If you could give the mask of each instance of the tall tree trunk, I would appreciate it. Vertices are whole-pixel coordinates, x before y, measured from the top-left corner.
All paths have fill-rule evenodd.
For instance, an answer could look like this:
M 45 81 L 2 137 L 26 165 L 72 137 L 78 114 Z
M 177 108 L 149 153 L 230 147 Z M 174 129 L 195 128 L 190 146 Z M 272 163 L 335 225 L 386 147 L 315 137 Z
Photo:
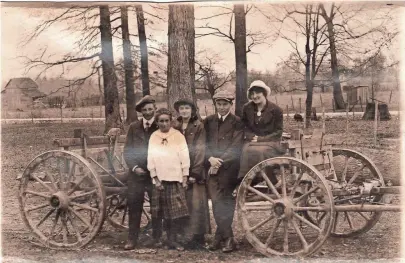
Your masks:
M 337 109 L 344 109 L 345 105 L 342 93 L 341 85 L 339 75 L 337 58 L 337 54 L 335 42 L 335 37 L 333 20 L 334 16 L 333 9 L 334 11 L 334 4 L 332 4 L 330 15 L 328 16 L 324 7 L 323 4 L 319 4 L 322 11 L 322 16 L 327 24 L 328 32 L 328 37 L 330 46 L 331 60 L 331 66 L 333 86 L 333 95 L 335 103 Z
M 136 10 L 137 18 L 138 31 L 140 47 L 141 59 L 142 92 L 143 96 L 150 95 L 150 89 L 149 85 L 150 85 L 149 79 L 148 68 L 148 52 L 146 35 L 145 28 L 145 22 L 142 5 L 137 5 L 135 6 Z
M 114 66 L 114 61 L 112 41 L 111 26 L 110 18 L 109 7 L 105 5 L 99 6 L 100 12 L 100 24 L 101 46 L 101 52 L 100 57 L 102 62 L 103 76 L 104 91 L 105 105 L 105 128 L 104 132 L 108 132 L 109 129 L 114 128 L 122 128 L 122 122 L 119 110 L 120 110 L 119 105 L 118 91 L 117 87 L 115 71 Z
M 137 120 L 137 114 L 135 108 L 135 101 L 134 78 L 134 73 L 133 64 L 129 31 L 128 24 L 128 10 L 126 5 L 121 8 L 121 22 L 123 45 L 124 69 L 125 74 L 126 100 L 127 115 L 126 122 L 128 124 Z
M 311 33 L 312 13 L 311 15 L 312 10 L 312 6 L 307 5 L 306 10 L 306 39 L 305 50 L 306 54 L 305 69 L 305 81 L 307 94 L 306 99 L 306 108 L 305 112 L 306 120 L 305 118 L 307 128 L 310 124 L 310 119 L 312 104 L 313 87 L 312 83 L 311 74 L 311 54 L 310 43 Z
M 247 66 L 246 43 L 246 17 L 245 13 L 244 4 L 234 4 L 235 24 L 235 43 L 234 41 L 235 49 L 236 75 L 236 91 L 235 114 L 241 117 L 243 105 L 247 102 L 247 98 L 246 93 L 248 84 L 247 73 Z
M 195 86 L 194 82 L 195 78 L 195 53 L 194 49 L 195 45 L 194 12 L 194 5 L 182 5 L 176 4 L 174 5 L 169 5 L 168 39 L 168 56 L 167 79 L 168 108 L 173 111 L 174 109 L 173 105 L 179 98 L 187 98 L 193 100 L 196 104 L 195 91 Z
M 100 96 L 99 99 L 100 115 L 100 119 L 102 116 L 102 112 L 103 98 L 104 94 L 103 96 L 103 89 L 101 83 L 101 76 L 100 69 L 98 66 L 97 70 L 98 76 L 98 84 Z

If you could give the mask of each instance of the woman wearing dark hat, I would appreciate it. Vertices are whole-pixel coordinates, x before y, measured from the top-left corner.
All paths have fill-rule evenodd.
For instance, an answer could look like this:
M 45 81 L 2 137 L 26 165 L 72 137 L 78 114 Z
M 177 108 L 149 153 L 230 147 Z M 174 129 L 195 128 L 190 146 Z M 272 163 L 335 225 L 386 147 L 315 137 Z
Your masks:
M 189 247 L 192 248 L 197 248 L 203 246 L 205 242 L 205 234 L 210 233 L 210 228 L 209 211 L 207 191 L 204 168 L 205 148 L 206 136 L 203 124 L 198 118 L 196 114 L 196 105 L 190 100 L 186 99 L 182 99 L 175 102 L 174 107 L 178 114 L 180 115 L 174 123 L 174 128 L 182 132 L 186 139 L 189 151 L 190 159 L 189 187 L 186 192 L 186 198 L 190 214 L 185 231 L 186 235 L 192 237 Z
M 244 105 L 243 110 L 242 120 L 244 124 L 244 135 L 245 143 L 242 151 L 241 164 L 238 179 L 241 180 L 252 167 L 258 163 L 266 159 L 282 155 L 284 155 L 280 144 L 283 128 L 283 114 L 281 108 L 275 104 L 267 100 L 267 96 L 269 96 L 271 92 L 270 88 L 262 81 L 258 80 L 252 82 L 247 92 L 247 96 L 250 101 Z M 273 181 L 274 181 L 274 178 L 269 178 Z

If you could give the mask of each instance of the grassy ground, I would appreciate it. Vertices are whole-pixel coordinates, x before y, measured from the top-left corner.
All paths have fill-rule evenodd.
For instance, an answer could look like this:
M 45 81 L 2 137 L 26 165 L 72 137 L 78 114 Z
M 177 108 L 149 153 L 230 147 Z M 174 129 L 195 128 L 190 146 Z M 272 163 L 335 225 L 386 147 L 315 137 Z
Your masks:
M 94 106 L 90 107 L 85 107 L 74 109 L 70 108 L 66 108 L 62 110 L 54 108 L 19 111 L 2 111 L 2 118 L 9 119 L 32 118 L 60 118 L 62 113 L 63 118 L 97 118 L 104 117 L 104 107 Z M 284 93 L 270 96 L 269 100 L 279 105 L 286 114 L 287 112 L 287 104 L 289 113 L 303 112 L 305 108 L 306 93 L 292 94 Z M 326 112 L 333 112 L 332 101 L 333 96 L 332 93 L 316 93 L 313 97 L 313 107 L 317 108 L 317 112 L 321 113 L 321 97 Z M 213 114 L 215 111 L 211 100 L 199 100 L 198 105 L 201 115 L 206 115 Z M 391 98 L 391 103 L 389 103 L 389 110 L 398 110 L 400 101 L 399 96 L 399 92 L 393 91 Z M 381 101 L 388 103 L 390 95 L 390 91 L 383 91 L 381 92 L 377 92 L 375 96 Z M 121 103 L 120 108 L 121 116 L 126 116 L 126 105 Z M 167 103 L 157 103 L 157 107 L 167 107 Z M 362 111 L 361 105 L 357 105 L 354 110 L 357 111 Z M 362 105 L 363 111 L 366 105 Z
M 126 232 L 120 232 L 114 229 L 106 223 L 96 239 L 79 253 L 72 251 L 54 251 L 40 248 L 28 242 L 30 233 L 22 222 L 17 198 L 18 182 L 14 179 L 22 172 L 29 161 L 37 155 L 47 150 L 55 149 L 52 143 L 52 138 L 71 137 L 75 128 L 84 128 L 86 133 L 92 135 L 102 135 L 103 125 L 99 123 L 92 123 L 83 127 L 83 124 L 67 124 L 3 125 L 1 142 L 2 148 L 2 228 L 3 242 L 2 246 L 5 262 L 17 262 L 22 259 L 35 260 L 43 262 L 54 262 L 56 257 L 59 261 L 81 261 L 86 259 L 91 262 L 114 261 L 127 262 L 134 259 L 145 262 L 236 262 L 285 262 L 277 258 L 266 259 L 255 251 L 243 237 L 243 233 L 236 217 L 234 222 L 235 236 L 239 246 L 239 250 L 231 254 L 224 254 L 220 252 L 196 251 L 188 251 L 181 253 L 174 251 L 160 250 L 155 254 L 138 254 L 134 252 L 126 252 L 120 249 L 126 238 Z M 380 123 L 378 135 L 379 139 L 379 147 L 373 148 L 373 137 L 372 122 L 357 120 L 351 120 L 349 124 L 349 137 L 345 135 L 346 119 L 331 119 L 326 122 L 327 142 L 357 150 L 368 156 L 377 166 L 381 171 L 385 179 L 390 178 L 399 184 L 400 148 L 400 143 L 399 119 L 395 116 L 392 120 Z M 351 260 L 369 262 L 378 259 L 385 259 L 391 262 L 396 262 L 400 255 L 400 214 L 386 212 L 375 227 L 368 232 L 356 238 L 341 239 L 337 238 L 328 238 L 321 250 L 311 258 L 302 262 L 324 262 L 332 259 Z M 285 128 L 287 132 L 300 127 L 302 123 L 296 123 L 292 119 L 286 120 Z M 321 122 L 313 122 L 313 127 L 321 127 Z M 306 133 L 311 133 L 311 129 L 307 129 Z M 344 141 L 348 145 L 341 145 Z

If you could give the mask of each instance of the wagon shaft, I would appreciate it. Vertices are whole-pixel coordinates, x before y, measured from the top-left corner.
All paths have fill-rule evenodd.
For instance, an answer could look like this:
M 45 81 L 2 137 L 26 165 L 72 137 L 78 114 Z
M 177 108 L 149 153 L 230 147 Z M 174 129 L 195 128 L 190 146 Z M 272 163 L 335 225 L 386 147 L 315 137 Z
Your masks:
M 351 211 L 356 212 L 385 212 L 383 211 L 390 212 L 400 212 L 401 210 L 401 206 L 399 205 L 370 205 L 364 204 L 366 205 L 335 205 L 335 210 L 338 212 L 347 212 Z

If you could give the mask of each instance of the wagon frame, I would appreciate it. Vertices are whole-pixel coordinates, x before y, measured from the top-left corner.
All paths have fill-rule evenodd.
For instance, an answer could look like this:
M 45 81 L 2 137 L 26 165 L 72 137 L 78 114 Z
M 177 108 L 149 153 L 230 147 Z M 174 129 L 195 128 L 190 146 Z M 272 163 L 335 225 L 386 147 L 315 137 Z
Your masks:
M 358 152 L 348 149 L 335 149 L 325 143 L 323 130 L 315 129 L 311 136 L 305 136 L 301 130 L 294 130 L 282 144 L 286 151 L 285 155 L 265 160 L 255 165 L 246 175 L 237 190 L 236 203 L 236 210 L 246 238 L 257 251 L 266 256 L 278 255 L 285 256 L 307 256 L 317 251 L 329 236 L 344 237 L 351 237 L 367 232 L 377 223 L 383 211 L 400 211 L 400 205 L 391 205 L 392 194 L 400 194 L 400 189 L 385 182 L 377 167 L 369 158 Z M 109 131 L 109 135 L 88 137 L 80 130 L 75 130 L 74 138 L 55 139 L 54 143 L 60 149 L 43 153 L 34 158 L 28 165 L 20 178 L 19 202 L 23 220 L 27 226 L 42 244 L 50 248 L 63 249 L 77 249 L 86 245 L 97 235 L 106 219 L 115 227 L 127 230 L 126 179 L 127 170 L 122 154 L 122 144 L 126 137 L 119 134 L 119 129 Z M 150 220 L 146 206 L 144 210 L 144 230 L 148 229 Z M 353 219 L 354 214 L 364 221 L 358 225 Z M 100 154 L 105 156 L 104 164 L 98 158 Z M 338 166 L 343 164 L 343 170 L 338 172 Z M 96 152 L 100 153 L 97 158 L 91 155 Z M 55 219 L 49 219 L 55 212 Z M 48 159 L 57 161 L 48 163 Z

